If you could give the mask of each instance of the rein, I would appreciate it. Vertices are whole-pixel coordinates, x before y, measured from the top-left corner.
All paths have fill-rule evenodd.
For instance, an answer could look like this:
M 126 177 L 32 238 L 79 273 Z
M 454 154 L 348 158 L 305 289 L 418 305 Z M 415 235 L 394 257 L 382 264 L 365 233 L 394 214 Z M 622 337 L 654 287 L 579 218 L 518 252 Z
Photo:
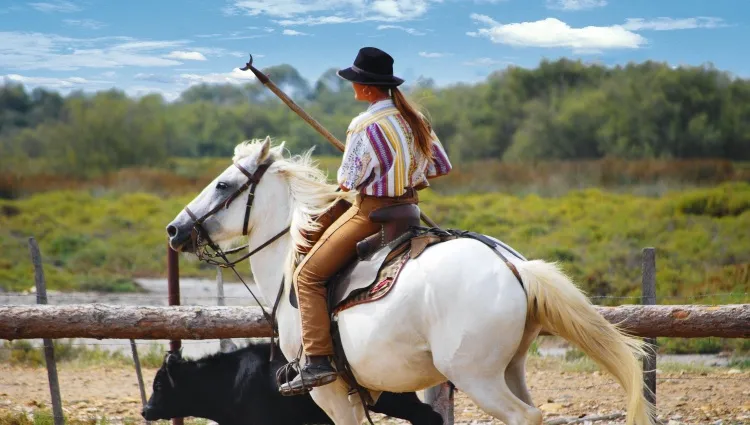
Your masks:
M 229 261 L 226 255 L 238 252 L 250 246 L 247 245 L 224 252 L 211 238 L 202 223 L 222 209 L 227 209 L 231 203 L 243 192 L 249 189 L 246 204 L 243 225 L 243 237 L 248 234 L 249 216 L 255 196 L 255 190 L 261 178 L 274 161 L 268 161 L 258 166 L 257 170 L 253 174 L 235 161 L 234 164 L 248 179 L 243 185 L 238 188 L 223 201 L 199 218 L 186 206 L 184 209 L 194 222 L 191 238 L 196 254 L 201 261 L 224 268 L 230 268 L 250 293 L 262 311 L 264 317 L 272 327 L 273 333 L 271 339 L 271 361 L 275 356 L 274 340 L 278 335 L 278 327 L 276 321 L 276 312 L 282 296 L 285 282 L 283 278 L 270 314 L 266 310 L 241 276 L 237 271 L 235 266 L 270 245 L 288 232 L 292 226 L 287 227 L 248 253 L 233 261 Z M 210 247 L 216 254 L 211 254 L 206 247 Z M 222 261 L 214 260 L 220 257 Z M 205 244 L 200 243 L 205 240 Z

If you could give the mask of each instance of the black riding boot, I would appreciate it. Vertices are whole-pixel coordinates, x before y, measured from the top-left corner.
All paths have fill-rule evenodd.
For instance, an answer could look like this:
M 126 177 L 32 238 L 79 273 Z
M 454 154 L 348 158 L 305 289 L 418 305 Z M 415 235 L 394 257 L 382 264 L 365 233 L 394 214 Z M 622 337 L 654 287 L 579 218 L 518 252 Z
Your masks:
M 298 375 L 289 382 L 282 384 L 279 388 L 281 395 L 293 395 L 302 394 L 308 392 L 311 388 L 329 384 L 337 379 L 338 373 L 331 364 L 331 358 L 328 356 L 308 356 L 307 362 Z

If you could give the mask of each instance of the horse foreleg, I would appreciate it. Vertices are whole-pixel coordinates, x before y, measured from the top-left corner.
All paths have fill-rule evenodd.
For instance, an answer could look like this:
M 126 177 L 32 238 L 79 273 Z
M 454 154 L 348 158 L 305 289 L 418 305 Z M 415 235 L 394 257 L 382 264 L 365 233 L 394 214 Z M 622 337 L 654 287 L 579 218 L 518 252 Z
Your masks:
M 343 380 L 340 378 L 334 382 L 323 386 L 314 388 L 310 394 L 313 399 L 326 413 L 333 421 L 337 425 L 360 425 L 365 417 L 364 411 L 358 397 L 348 397 L 348 387 Z

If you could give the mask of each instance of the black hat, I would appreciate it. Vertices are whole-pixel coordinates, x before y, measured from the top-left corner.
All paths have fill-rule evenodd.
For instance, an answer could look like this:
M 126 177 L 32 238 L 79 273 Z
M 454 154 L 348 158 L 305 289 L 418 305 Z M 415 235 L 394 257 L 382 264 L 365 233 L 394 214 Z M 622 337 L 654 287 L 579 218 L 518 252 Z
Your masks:
M 389 54 L 375 47 L 365 47 L 360 49 L 353 66 L 337 71 L 338 76 L 349 81 L 365 85 L 399 86 L 405 81 L 393 75 L 393 66 L 394 60 Z

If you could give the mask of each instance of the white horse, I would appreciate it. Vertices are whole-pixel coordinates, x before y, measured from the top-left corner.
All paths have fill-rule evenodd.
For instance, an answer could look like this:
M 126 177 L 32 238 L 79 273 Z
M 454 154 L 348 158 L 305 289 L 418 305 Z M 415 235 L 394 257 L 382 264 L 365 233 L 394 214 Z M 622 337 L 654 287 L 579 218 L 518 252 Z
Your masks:
M 357 381 L 377 397 L 381 391 L 406 392 L 421 390 L 450 380 L 483 410 L 507 424 L 542 424 L 543 413 L 535 407 L 525 381 L 525 361 L 530 344 L 543 328 L 573 342 L 615 378 L 627 393 L 627 425 L 652 425 L 653 406 L 643 396 L 642 372 L 639 359 L 645 352 L 641 340 L 628 336 L 604 319 L 593 307 L 585 296 L 555 264 L 540 260 L 522 261 L 505 252 L 521 274 L 525 291 L 506 264 L 489 247 L 476 240 L 461 238 L 434 245 L 406 264 L 390 294 L 380 300 L 348 308 L 337 315 L 343 347 Z M 337 186 L 326 183 L 326 175 L 314 165 L 309 152 L 302 156 L 283 157 L 283 144 L 272 148 L 270 139 L 243 143 L 236 146 L 232 164 L 187 205 L 195 217 L 214 212 L 201 224 L 211 239 L 224 250 L 236 245 L 242 238 L 247 193 L 241 193 L 228 205 L 224 201 L 241 187 L 265 160 L 273 161 L 258 183 L 247 219 L 247 243 L 252 250 L 290 226 L 289 231 L 249 258 L 253 276 L 267 305 L 272 305 L 282 288 L 283 292 L 277 313 L 280 346 L 287 360 L 297 358 L 301 344 L 300 316 L 288 301 L 294 267 L 300 259 L 299 249 L 307 245 L 301 233 L 315 229 L 313 218 L 342 198 L 351 200 L 355 193 L 336 192 Z M 360 425 L 365 414 L 358 396 L 348 397 L 348 388 L 340 378 L 334 383 L 312 389 L 311 395 L 337 425 Z M 190 237 L 196 221 L 184 210 L 166 227 L 174 250 L 191 251 Z

